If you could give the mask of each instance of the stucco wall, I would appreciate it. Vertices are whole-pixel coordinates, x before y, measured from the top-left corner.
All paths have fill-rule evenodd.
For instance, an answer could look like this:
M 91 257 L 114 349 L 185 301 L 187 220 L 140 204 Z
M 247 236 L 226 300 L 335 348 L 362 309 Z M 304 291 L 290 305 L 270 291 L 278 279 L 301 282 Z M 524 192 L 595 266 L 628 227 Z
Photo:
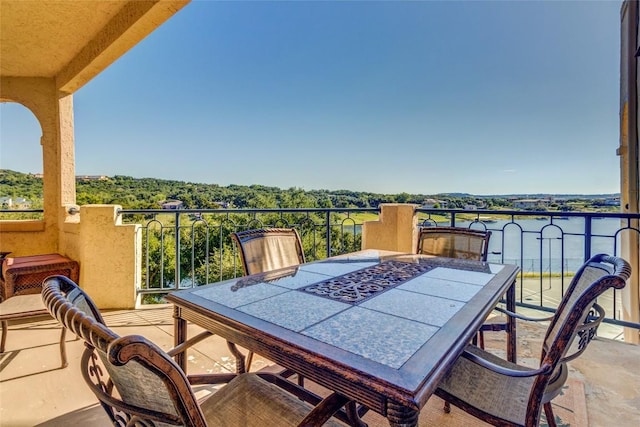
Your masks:
M 417 245 L 417 216 L 415 212 L 417 205 L 409 204 L 381 204 L 381 213 L 378 221 L 368 221 L 363 223 L 362 234 L 362 249 L 375 249 L 397 251 L 411 253 L 415 252 Z
M 80 280 L 82 288 L 87 292 L 100 308 L 134 308 L 136 303 L 136 290 L 140 282 L 140 272 L 139 263 L 141 251 L 141 242 L 139 238 L 140 225 L 134 224 L 122 224 L 121 216 L 117 215 L 117 210 L 122 208 L 116 205 L 86 205 L 80 207 L 80 222 L 76 225 L 69 225 L 69 238 L 74 231 L 73 228 L 78 227 L 77 239 L 73 243 L 69 242 L 78 252 L 78 258 L 80 262 Z

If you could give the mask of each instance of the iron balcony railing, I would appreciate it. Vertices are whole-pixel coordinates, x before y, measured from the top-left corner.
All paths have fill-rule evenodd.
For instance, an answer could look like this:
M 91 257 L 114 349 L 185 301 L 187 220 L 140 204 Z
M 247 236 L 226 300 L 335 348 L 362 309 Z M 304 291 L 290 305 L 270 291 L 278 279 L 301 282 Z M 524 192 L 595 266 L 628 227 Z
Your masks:
M 144 301 L 151 302 L 174 290 L 196 286 L 242 275 L 242 269 L 236 249 L 230 237 L 231 232 L 260 227 L 292 227 L 298 230 L 302 238 L 306 257 L 310 261 L 361 249 L 362 223 L 366 220 L 377 220 L 379 213 L 377 208 L 303 209 L 224 209 L 190 210 L 119 210 L 124 222 L 141 224 L 143 253 L 141 263 L 143 280 L 138 293 L 143 295 Z M 585 260 L 598 253 L 621 255 L 621 243 L 623 236 L 640 238 L 639 214 L 583 212 L 428 209 L 419 208 L 417 212 L 419 226 L 455 226 L 486 229 L 492 231 L 488 261 L 493 262 L 516 264 L 522 269 L 517 284 L 517 302 L 519 306 L 551 311 L 555 309 L 574 273 Z M 612 291 L 598 300 L 607 312 L 606 322 L 640 329 L 640 324 L 621 320 L 621 291 Z M 4 211 L 0 211 L 0 219 L 7 219 Z
M 142 286 L 137 293 L 155 295 L 242 275 L 242 269 L 236 248 L 230 237 L 232 232 L 249 229 L 271 227 L 289 227 L 297 229 L 303 242 L 306 259 L 311 261 L 361 249 L 361 227 L 363 215 L 368 215 L 368 219 L 377 219 L 378 209 L 346 209 L 213 209 L 191 210 L 120 210 L 124 222 L 142 224 L 143 257 L 142 262 Z
M 638 239 L 640 214 L 585 212 L 478 210 L 464 211 L 452 209 L 417 209 L 420 219 L 419 226 L 440 226 L 444 225 L 484 229 L 492 232 L 489 247 L 488 261 L 519 265 L 521 269 L 517 285 L 517 304 L 524 307 L 554 311 L 577 269 L 594 254 L 603 253 L 620 256 L 623 236 Z M 640 324 L 620 320 L 621 314 L 621 291 L 611 290 L 598 301 L 605 309 L 608 316 L 607 322 L 640 329 Z M 442 215 L 448 218 L 445 222 L 441 222 Z
M 143 282 L 139 293 L 146 295 L 149 302 L 153 299 L 149 294 L 155 295 L 242 275 L 242 268 L 230 235 L 234 231 L 264 227 L 294 227 L 300 232 L 307 260 L 315 260 L 360 249 L 362 221 L 377 219 L 378 209 L 354 209 L 222 209 L 200 210 L 123 210 L 119 213 L 129 222 L 141 223 L 143 233 Z M 440 209 L 418 209 L 419 226 L 453 226 L 488 229 L 492 231 L 489 249 L 489 261 L 519 265 L 521 269 L 517 285 L 517 302 L 520 306 L 551 311 L 555 309 L 576 270 L 592 255 L 600 252 L 619 256 L 621 238 L 625 234 L 640 232 L 637 224 L 640 215 L 629 214 L 584 212 L 514 211 Z M 621 296 L 619 291 L 611 291 L 599 304 L 604 305 L 609 317 L 608 322 L 640 329 L 640 324 L 621 321 Z

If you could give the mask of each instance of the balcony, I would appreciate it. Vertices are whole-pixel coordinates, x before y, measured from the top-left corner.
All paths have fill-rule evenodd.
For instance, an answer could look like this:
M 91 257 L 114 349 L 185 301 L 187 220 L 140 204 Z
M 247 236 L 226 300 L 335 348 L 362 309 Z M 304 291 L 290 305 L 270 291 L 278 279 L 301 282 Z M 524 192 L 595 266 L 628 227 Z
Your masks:
M 160 304 L 141 304 L 171 291 L 239 274 L 238 264 L 224 270 L 225 261 L 233 261 L 235 252 L 227 239 L 230 229 L 269 225 L 289 225 L 300 229 L 307 239 L 309 260 L 374 245 L 411 250 L 416 226 L 440 224 L 437 214 L 446 215 L 448 225 L 486 227 L 494 232 L 490 260 L 520 264 L 523 271 L 518 283 L 518 310 L 553 310 L 575 265 L 597 251 L 628 256 L 635 269 L 628 294 L 612 293 L 603 300 L 608 317 L 600 336 L 572 367 L 572 378 L 583 383 L 589 426 L 628 425 L 640 416 L 640 398 L 638 366 L 640 347 L 621 341 L 638 342 L 638 218 L 637 213 L 591 215 L 571 214 L 580 224 L 576 231 L 559 213 L 504 213 L 499 223 L 484 221 L 491 211 L 464 212 L 421 210 L 401 220 L 392 214 L 383 218 L 376 209 L 370 211 L 381 223 L 366 225 L 347 211 L 325 213 L 309 210 L 282 213 L 257 211 L 176 212 L 171 222 L 159 218 L 164 213 L 124 211 L 115 206 L 99 205 L 77 206 L 75 194 L 75 159 L 73 94 L 183 7 L 189 0 L 142 2 L 132 0 L 117 2 L 85 2 L 73 6 L 37 2 L 3 1 L 3 66 L 0 88 L 0 100 L 20 102 L 33 112 L 42 130 L 44 209 L 28 220 L 0 221 L 0 249 L 18 255 L 59 252 L 81 262 L 81 285 L 105 309 L 121 308 L 107 313 L 107 321 L 120 334 L 141 333 L 168 349 L 174 339 L 170 309 Z M 108 425 L 94 397 L 89 395 L 77 368 L 82 347 L 81 341 L 68 340 L 69 368 L 59 369 L 58 330 L 54 322 L 46 319 L 39 323 L 11 325 L 6 351 L 0 358 L 0 417 L 3 425 L 29 426 Z M 626 92 L 621 97 L 621 148 L 622 195 L 628 202 L 624 212 L 637 212 L 637 151 L 636 94 L 633 83 L 637 79 L 636 60 L 637 23 L 637 3 L 625 1 L 622 9 L 623 29 L 622 85 Z M 224 344 L 216 340 L 200 343 L 189 362 L 193 370 L 228 370 L 233 361 Z M 541 330 L 519 325 L 522 360 L 536 359 Z M 542 216 L 537 229 L 520 228 L 519 221 L 528 215 Z M 187 245 L 187 236 L 199 236 L 207 235 L 205 246 Z M 529 241 L 534 255 L 522 244 L 506 245 L 512 232 L 522 242 Z M 599 230 L 599 224 L 611 220 L 620 222 L 613 232 Z M 490 334 L 491 347 L 501 352 L 500 334 Z M 43 22 L 28 35 L 24 30 L 23 22 Z M 267 221 L 263 217 L 273 214 L 298 219 Z M 158 248 L 150 248 L 148 237 L 163 242 Z M 41 40 L 61 40 L 60 36 L 73 43 L 45 43 Z M 624 314 L 629 305 L 637 309 L 629 317 Z M 368 418 L 371 426 L 381 421 Z M 459 214 L 470 214 L 464 222 Z M 203 220 L 187 217 L 198 214 Z M 571 425 L 586 425 L 581 420 Z M 376 232 L 367 234 L 366 226 Z
M 167 292 L 240 275 L 241 269 L 228 234 L 232 230 L 269 226 L 293 226 L 301 232 L 309 261 L 375 244 L 366 234 L 372 223 L 362 220 L 363 216 L 379 226 L 398 216 L 388 215 L 393 206 L 383 206 L 382 213 L 377 209 L 292 209 L 270 210 L 150 211 L 117 211 L 117 222 L 127 226 L 134 222 L 139 229 L 136 235 L 141 247 L 138 259 L 129 262 L 139 266 L 140 285 L 131 291 L 139 301 L 137 310 L 110 310 L 106 315 L 107 322 L 120 334 L 142 334 L 167 349 L 173 345 L 173 322 L 170 308 L 165 304 L 144 304 L 143 301 L 159 301 Z M 575 213 L 567 220 L 566 215 L 555 212 L 424 210 L 408 206 L 415 226 L 451 225 L 487 228 L 493 231 L 490 261 L 520 264 L 523 273 L 518 280 L 518 311 L 527 313 L 533 310 L 553 311 L 582 256 L 598 252 L 619 253 L 620 236 L 626 232 L 638 233 L 633 226 L 634 216 L 615 214 Z M 10 329 L 6 351 L 2 356 L 0 375 L 0 416 L 11 425 L 34 425 L 51 426 L 78 423 L 96 425 L 109 424 L 94 398 L 83 383 L 78 366 L 83 343 L 68 338 L 69 368 L 59 369 L 58 330 L 54 321 L 45 320 L 35 324 L 14 324 Z M 621 295 L 612 292 L 599 301 L 607 311 L 607 323 L 601 325 L 598 338 L 581 358 L 571 363 L 571 378 L 585 390 L 576 392 L 586 406 L 581 411 L 593 426 L 616 424 L 621 426 L 632 425 L 631 420 L 640 416 L 640 408 L 633 402 L 640 398 L 640 376 L 637 369 L 640 346 L 624 343 L 624 329 L 637 332 L 639 326 L 620 317 Z M 189 355 L 189 372 L 233 371 L 233 359 L 222 339 L 212 339 L 199 344 Z M 519 352 L 521 362 L 535 364 L 544 329 L 519 322 Z M 488 347 L 504 354 L 504 334 L 488 333 Z M 387 425 L 385 421 L 373 414 L 367 414 L 369 425 Z M 508 243 L 512 238 L 528 242 L 529 248 Z M 438 403 L 433 403 L 428 413 L 440 416 Z M 266 368 L 271 363 L 260 359 L 253 368 Z M 607 220 L 615 222 L 612 227 L 605 226 Z M 154 247 L 153 240 L 164 243 Z M 515 237 L 510 235 L 516 227 Z
M 73 425 L 108 426 L 110 422 L 84 382 L 78 367 L 84 346 L 80 340 L 67 339 L 69 367 L 59 369 L 59 330 L 55 321 L 46 319 L 39 322 L 10 326 L 6 351 L 0 360 L 0 416 L 3 425 L 48 427 Z M 570 363 L 570 383 L 574 404 L 569 409 L 575 411 L 572 426 L 607 426 L 632 427 L 640 416 L 640 407 L 636 404 L 640 398 L 640 372 L 637 368 L 640 357 L 640 347 L 600 336 L 593 341 L 583 356 Z M 167 350 L 172 347 L 173 320 L 171 308 L 167 305 L 157 305 L 135 310 L 122 310 L 105 312 L 105 320 L 119 334 L 142 334 Z M 189 352 L 188 372 L 215 372 L 234 371 L 233 359 L 222 339 L 214 337 L 200 343 Z M 543 328 L 518 322 L 520 363 L 535 363 L 543 335 Z M 428 405 L 429 410 L 421 417 L 421 425 L 460 425 L 446 423 L 447 417 L 443 414 L 441 401 L 435 396 Z M 504 333 L 487 333 L 487 346 L 499 354 L 505 352 Z M 371 427 L 389 425 L 380 416 L 370 413 L 364 417 Z M 254 369 L 268 368 L 270 362 L 258 358 L 253 365 Z M 454 407 L 452 413 L 458 423 L 463 415 Z M 556 408 L 557 416 L 563 417 L 562 408 Z M 438 424 L 431 424 L 435 418 Z

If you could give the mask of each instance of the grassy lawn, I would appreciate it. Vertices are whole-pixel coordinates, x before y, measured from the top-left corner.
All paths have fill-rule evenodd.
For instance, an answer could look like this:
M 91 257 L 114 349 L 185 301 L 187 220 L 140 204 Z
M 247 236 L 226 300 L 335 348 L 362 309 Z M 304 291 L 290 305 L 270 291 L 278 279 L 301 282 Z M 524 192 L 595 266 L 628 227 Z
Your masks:
M 366 221 L 377 221 L 379 217 L 378 213 L 365 212 L 360 213 L 350 213 L 349 218 L 353 220 L 357 224 L 361 224 Z M 346 215 L 342 214 L 336 216 L 336 218 L 340 218 L 342 220 L 346 219 Z

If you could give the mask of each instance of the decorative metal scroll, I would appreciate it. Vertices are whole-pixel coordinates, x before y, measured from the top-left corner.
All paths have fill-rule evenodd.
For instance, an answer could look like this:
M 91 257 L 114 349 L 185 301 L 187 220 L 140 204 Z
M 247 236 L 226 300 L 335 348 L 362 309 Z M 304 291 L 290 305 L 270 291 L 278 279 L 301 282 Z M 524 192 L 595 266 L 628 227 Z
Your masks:
M 395 261 L 389 261 L 310 285 L 300 289 L 302 291 L 315 294 L 319 296 L 352 304 L 360 303 L 380 293 L 397 286 L 434 268 L 434 266 L 426 263 L 414 263 Z
M 600 318 L 599 317 L 595 310 L 591 308 L 584 322 L 585 329 L 579 330 L 578 333 L 579 338 L 578 345 L 578 351 L 581 353 L 586 348 L 589 343 L 595 336 L 598 327 L 600 323 L 596 321 Z M 594 326 L 588 327 L 590 323 L 593 323 Z

